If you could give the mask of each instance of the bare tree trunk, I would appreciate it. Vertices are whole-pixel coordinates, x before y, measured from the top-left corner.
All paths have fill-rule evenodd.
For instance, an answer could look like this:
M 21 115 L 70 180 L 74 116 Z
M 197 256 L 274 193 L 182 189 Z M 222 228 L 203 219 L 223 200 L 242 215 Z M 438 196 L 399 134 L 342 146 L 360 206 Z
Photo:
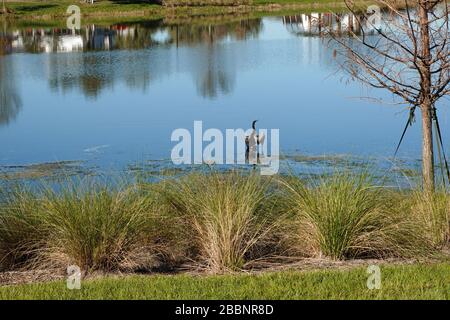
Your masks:
M 342 47 L 341 56 L 345 58 L 340 63 L 344 70 L 348 72 L 352 79 L 357 79 L 373 88 L 385 88 L 402 101 L 413 107 L 408 122 L 410 126 L 416 107 L 420 107 L 422 115 L 422 165 L 423 185 L 425 192 L 433 192 L 435 188 L 434 159 L 433 150 L 433 123 L 435 115 L 435 107 L 440 99 L 450 96 L 450 35 L 449 31 L 450 19 L 448 0 L 422 0 L 406 1 L 405 12 L 399 11 L 391 0 L 377 0 L 389 8 L 387 12 L 386 26 L 377 27 L 371 20 L 371 15 L 362 14 L 362 18 L 357 19 L 368 23 L 358 23 L 358 30 L 362 35 L 350 31 L 351 37 L 339 37 L 331 27 L 329 33 Z M 360 15 L 361 10 L 350 0 L 346 0 L 347 5 L 353 14 Z M 366 35 L 371 29 L 375 29 L 379 39 L 375 41 Z M 355 46 L 355 38 L 364 46 Z M 414 4 L 414 10 L 410 10 L 410 4 Z M 381 19 L 378 13 L 375 20 Z M 441 2 L 444 6 L 438 6 Z
M 2 0 L 2 12 L 6 14 L 7 13 L 6 8 L 5 0 Z
M 433 142 L 432 126 L 431 105 L 429 104 L 421 104 L 422 118 L 422 133 L 423 137 L 422 146 L 422 170 L 423 178 L 424 190 L 428 192 L 433 192 L 435 179 L 434 174 L 434 165 Z
M 420 34 L 422 47 L 421 54 L 423 58 L 422 62 L 420 63 L 421 79 L 421 102 L 420 106 L 422 114 L 422 133 L 423 137 L 422 150 L 422 168 L 424 191 L 433 192 L 435 186 L 433 144 L 432 120 L 432 105 L 430 100 L 431 86 L 431 69 L 430 62 L 431 58 L 430 41 L 428 9 L 429 4 L 429 0 L 421 0 L 419 4 Z

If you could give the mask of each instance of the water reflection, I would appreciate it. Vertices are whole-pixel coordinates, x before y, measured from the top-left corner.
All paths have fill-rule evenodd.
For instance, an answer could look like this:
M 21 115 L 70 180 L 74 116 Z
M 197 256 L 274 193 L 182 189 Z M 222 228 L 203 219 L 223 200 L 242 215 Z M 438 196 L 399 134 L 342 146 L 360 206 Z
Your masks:
M 3 55 L 11 51 L 13 40 L 9 37 L 4 35 L 0 35 L 0 126 L 9 123 L 14 119 L 15 119 L 22 106 L 22 100 L 17 85 L 14 67 L 14 62 L 6 58 L 2 58 Z
M 135 24 L 117 24 L 106 27 L 93 25 L 84 26 L 81 30 L 74 32 L 70 30 L 55 28 L 30 28 L 13 30 L 9 32 L 9 36 L 13 39 L 9 53 L 17 53 L 21 52 L 38 53 L 89 51 L 129 49 L 144 49 L 155 45 L 168 44 L 175 44 L 179 46 L 205 44 L 213 44 L 219 41 L 232 39 L 239 40 L 245 40 L 253 37 L 257 37 L 262 27 L 262 19 L 250 19 L 230 23 L 197 25 L 198 24 L 170 25 L 164 24 L 163 20 L 159 20 Z
M 202 23 L 168 24 L 161 20 L 157 20 L 132 24 L 116 24 L 108 26 L 87 25 L 77 32 L 56 28 L 27 28 L 21 29 L 9 28 L 8 32 L 1 37 L 0 52 L 4 54 L 25 53 L 48 53 L 37 65 L 24 70 L 40 80 L 44 74 L 52 91 L 65 93 L 79 89 L 88 99 L 96 99 L 104 90 L 114 90 L 116 85 L 124 85 L 129 89 L 147 92 L 152 81 L 173 75 L 175 73 L 190 74 L 198 96 L 209 99 L 228 94 L 235 88 L 237 69 L 253 64 L 251 54 L 241 52 L 237 49 L 230 50 L 225 44 L 231 41 L 257 40 L 263 30 L 263 20 L 258 18 L 222 23 Z M 300 36 L 322 36 L 323 27 L 331 27 L 338 30 L 350 24 L 356 28 L 357 18 L 348 14 L 336 15 L 324 13 L 313 13 L 273 18 L 282 22 L 288 32 Z M 2 88 L 12 93 L 3 97 L 2 110 L 8 105 L 10 110 L 17 113 L 20 108 L 21 101 L 14 87 L 14 72 L 6 68 L 13 68 L 3 61 L 1 80 L 9 77 L 12 81 L 2 81 Z M 315 54 L 320 56 L 322 63 L 329 64 L 329 59 L 322 59 L 323 49 L 308 46 L 310 59 Z
M 162 21 L 154 21 L 137 24 L 117 24 L 106 27 L 90 25 L 75 33 L 69 30 L 36 28 L 12 30 L 9 34 L 10 44 L 1 46 L 6 53 L 50 53 L 45 62 L 49 85 L 54 91 L 67 92 L 78 88 L 89 98 L 96 98 L 104 89 L 113 88 L 115 83 L 124 83 L 128 88 L 146 91 L 151 81 L 157 78 L 172 74 L 175 68 L 180 68 L 175 60 L 179 59 L 178 55 L 174 56 L 170 48 L 198 46 L 196 52 L 184 52 L 181 57 L 189 61 L 180 67 L 192 75 L 198 94 L 206 98 L 215 98 L 221 94 L 227 94 L 232 90 L 235 80 L 234 66 L 229 64 L 221 48 L 216 43 L 232 40 L 243 40 L 258 36 L 262 26 L 262 19 L 252 19 L 216 25 L 206 24 L 165 25 Z M 154 47 L 164 47 L 170 51 L 117 52 L 112 55 L 106 52 L 114 50 L 138 50 L 150 49 Z M 85 54 L 75 54 L 82 51 Z
M 289 32 L 293 34 L 305 36 L 323 36 L 325 32 L 332 31 L 338 34 L 343 34 L 347 32 L 351 32 L 357 34 L 361 32 L 360 24 L 365 23 L 366 15 L 357 15 L 350 13 L 311 13 L 309 14 L 303 14 L 291 16 L 284 16 L 282 19 L 284 24 Z M 376 23 L 374 24 L 367 24 L 365 31 L 369 33 L 375 32 L 375 29 L 381 27 Z
M 55 28 L 11 28 L 1 37 L 0 76 L 1 91 L 8 93 L 1 105 L 0 164 L 35 163 L 68 160 L 84 160 L 100 168 L 123 166 L 133 162 L 139 163 L 148 159 L 167 159 L 173 146 L 169 138 L 174 128 L 190 128 L 195 120 L 204 120 L 205 127 L 222 129 L 244 127 L 253 119 L 259 119 L 268 128 L 279 128 L 283 131 L 281 141 L 283 151 L 304 152 L 309 154 L 374 152 L 385 155 L 392 151 L 389 144 L 397 141 L 399 119 L 392 110 L 376 108 L 373 104 L 363 105 L 361 101 L 347 98 L 363 95 L 354 84 L 346 85 L 330 75 L 337 69 L 333 53 L 312 25 L 313 18 L 326 16 L 314 14 L 302 15 L 213 23 L 206 22 L 170 23 L 163 21 L 105 26 L 89 25 L 76 33 Z M 12 121 L 19 112 L 20 121 Z
M 49 55 L 46 61 L 46 67 L 48 74 L 48 80 L 51 88 L 55 91 L 66 92 L 75 89 L 79 89 L 84 93 L 86 97 L 95 98 L 106 88 L 113 88 L 115 83 L 119 82 L 125 83 L 128 88 L 146 90 L 150 82 L 150 76 L 149 72 L 151 60 L 147 58 L 144 54 L 137 54 L 132 57 L 128 55 L 121 55 L 113 56 L 104 52 L 98 53 L 74 54 L 56 54 Z
M 174 43 L 177 45 L 196 45 L 200 43 L 205 44 L 209 44 L 211 45 L 219 41 L 222 41 L 226 39 L 245 40 L 252 38 L 257 38 L 262 29 L 263 24 L 261 19 L 248 19 L 236 22 L 224 24 L 189 25 L 177 25 L 168 27 L 168 38 L 167 42 Z

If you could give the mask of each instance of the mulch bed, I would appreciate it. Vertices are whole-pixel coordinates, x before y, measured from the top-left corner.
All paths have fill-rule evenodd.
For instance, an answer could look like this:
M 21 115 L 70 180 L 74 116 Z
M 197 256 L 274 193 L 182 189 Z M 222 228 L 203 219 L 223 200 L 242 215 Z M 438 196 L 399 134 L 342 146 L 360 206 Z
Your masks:
M 32 283 L 44 282 L 60 280 L 66 277 L 60 270 L 32 270 L 30 271 L 18 271 L 0 272 L 0 286 L 10 285 L 14 285 Z

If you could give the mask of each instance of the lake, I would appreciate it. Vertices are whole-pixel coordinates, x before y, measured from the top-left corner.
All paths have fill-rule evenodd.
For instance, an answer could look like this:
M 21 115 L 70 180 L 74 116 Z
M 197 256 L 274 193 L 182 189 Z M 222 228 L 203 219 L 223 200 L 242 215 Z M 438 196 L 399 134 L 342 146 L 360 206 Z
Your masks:
M 392 100 L 386 92 L 370 90 L 349 80 L 338 68 L 332 44 L 308 24 L 311 15 L 299 14 L 295 16 L 239 19 L 209 23 L 200 21 L 182 23 L 159 20 L 136 23 L 117 23 L 109 26 L 89 25 L 74 34 L 65 29 L 37 27 L 16 28 L 10 24 L 2 34 L 0 62 L 0 165 L 3 171 L 12 171 L 32 165 L 36 167 L 51 163 L 74 164 L 102 171 L 119 171 L 170 159 L 171 150 L 175 143 L 171 141 L 171 132 L 178 128 L 193 129 L 194 120 L 202 120 L 204 128 L 250 128 L 252 120 L 259 119 L 258 127 L 280 129 L 280 152 L 302 172 L 318 170 L 324 165 L 335 165 L 340 158 L 374 159 L 388 170 L 397 144 L 408 116 L 406 106 L 383 104 L 362 97 L 384 98 L 388 101 Z M 407 133 L 399 155 L 405 163 L 417 167 L 421 151 L 420 120 Z M 448 109 L 442 108 L 440 113 L 444 140 L 449 142 Z

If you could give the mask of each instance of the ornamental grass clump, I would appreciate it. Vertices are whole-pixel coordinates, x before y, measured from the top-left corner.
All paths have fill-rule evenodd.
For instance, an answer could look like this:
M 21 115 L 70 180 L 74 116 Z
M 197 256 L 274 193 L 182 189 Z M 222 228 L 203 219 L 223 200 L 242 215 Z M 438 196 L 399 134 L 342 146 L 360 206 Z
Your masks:
M 184 231 L 180 237 L 188 241 L 187 258 L 194 262 L 195 267 L 203 269 L 213 273 L 218 273 L 241 270 L 249 267 L 254 262 L 273 254 L 268 248 L 274 249 L 278 246 L 273 243 L 280 219 L 274 216 L 269 193 L 270 179 L 265 179 L 255 174 L 244 174 L 236 172 L 228 173 L 213 172 L 209 174 L 197 173 L 189 175 L 180 179 L 167 181 L 164 185 L 162 191 L 171 209 L 180 217 L 184 224 Z
M 10 194 L 0 208 L 0 249 L 3 254 L 2 264 L 8 267 L 49 268 L 76 265 L 86 272 L 97 270 L 105 271 L 147 269 L 158 264 L 160 259 L 167 251 L 164 247 L 163 230 L 160 225 L 161 219 L 158 215 L 157 206 L 150 196 L 143 194 L 133 186 L 108 188 L 98 183 L 87 183 L 83 185 L 73 185 L 69 183 L 57 189 L 43 187 L 33 191 L 19 191 Z
M 450 243 L 450 196 L 443 190 L 432 193 L 423 192 L 418 190 L 413 192 L 408 198 L 409 205 L 411 209 L 410 214 L 416 218 L 421 226 L 421 233 L 424 233 L 433 246 L 437 248 L 442 248 Z
M 328 258 L 335 260 L 372 257 L 378 258 L 393 257 L 408 257 L 421 256 L 428 253 L 429 244 L 420 232 L 420 224 L 408 215 L 409 211 L 396 197 L 394 193 L 373 184 L 373 179 L 367 174 L 336 173 L 329 177 L 320 178 L 308 184 L 295 177 L 290 177 L 281 181 L 286 190 L 286 201 L 292 214 L 292 224 L 289 240 L 291 248 L 303 255 Z

